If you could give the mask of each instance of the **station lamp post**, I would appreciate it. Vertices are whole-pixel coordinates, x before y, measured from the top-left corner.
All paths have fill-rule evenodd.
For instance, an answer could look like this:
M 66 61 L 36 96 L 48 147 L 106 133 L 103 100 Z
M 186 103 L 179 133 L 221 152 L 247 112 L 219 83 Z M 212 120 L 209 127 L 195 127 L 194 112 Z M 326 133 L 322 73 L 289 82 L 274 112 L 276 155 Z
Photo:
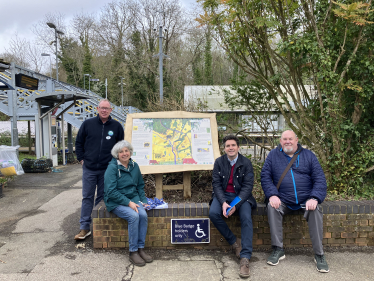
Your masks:
M 119 84 L 121 85 L 121 89 L 122 101 L 122 109 L 124 105 L 123 104 L 123 85 L 127 85 L 123 83 L 123 79 L 125 78 L 121 77 L 119 78 L 121 78 L 121 82 Z
M 61 35 L 65 35 L 64 34 L 61 30 L 57 29 L 55 24 L 50 22 L 47 22 L 47 25 L 51 28 L 55 30 L 55 43 L 56 49 L 55 53 L 56 57 L 56 80 L 58 81 L 59 77 L 58 79 L 58 38 L 57 34 Z
M 91 75 L 89 74 L 84 74 L 84 90 L 85 88 L 85 77 L 88 76 L 89 80 L 89 93 L 90 91 L 90 85 Z

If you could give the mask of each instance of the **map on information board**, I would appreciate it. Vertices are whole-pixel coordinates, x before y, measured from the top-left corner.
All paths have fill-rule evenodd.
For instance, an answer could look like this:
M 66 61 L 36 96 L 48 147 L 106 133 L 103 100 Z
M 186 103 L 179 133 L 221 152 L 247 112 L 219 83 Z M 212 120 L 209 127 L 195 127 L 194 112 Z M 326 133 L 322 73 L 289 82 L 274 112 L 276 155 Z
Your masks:
M 141 166 L 152 165 L 172 165 L 195 164 L 214 164 L 214 159 L 210 123 L 210 118 L 204 118 L 190 119 L 184 118 L 146 118 L 142 119 L 134 119 L 132 129 L 132 139 L 137 141 L 132 143 L 134 150 L 132 158 L 135 161 Z
M 136 113 L 127 115 L 125 135 L 125 139 L 131 143 L 133 147 L 133 154 L 131 158 L 139 165 L 142 173 L 170 172 L 200 170 L 212 170 L 215 159 L 220 156 L 218 144 L 218 133 L 215 114 L 199 113 L 194 113 L 179 111 L 173 112 Z

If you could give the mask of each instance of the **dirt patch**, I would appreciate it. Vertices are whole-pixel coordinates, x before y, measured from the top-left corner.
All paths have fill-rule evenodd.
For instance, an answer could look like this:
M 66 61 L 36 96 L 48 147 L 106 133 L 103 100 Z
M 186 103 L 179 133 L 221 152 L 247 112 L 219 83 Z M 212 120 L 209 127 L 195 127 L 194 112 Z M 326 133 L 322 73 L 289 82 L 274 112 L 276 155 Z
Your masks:
M 201 171 L 197 172 L 193 171 L 195 172 L 191 172 L 191 198 L 183 198 L 183 190 L 163 190 L 163 198 L 165 202 L 170 203 L 193 203 L 191 202 L 198 203 L 209 202 L 211 198 L 212 194 L 212 171 Z M 155 175 L 143 175 L 145 183 L 145 193 L 148 198 L 153 198 L 156 196 L 155 187 Z M 183 173 L 172 173 L 168 174 L 163 174 L 163 185 L 175 185 L 183 183 Z
M 211 200 L 212 194 L 212 171 L 192 171 L 191 174 L 191 198 L 183 198 L 183 190 L 163 190 L 163 198 L 165 202 L 170 203 L 207 203 Z M 145 183 L 145 193 L 148 198 L 153 198 L 156 196 L 155 191 L 155 175 L 143 175 Z M 174 185 L 183 183 L 183 173 L 172 173 L 168 174 L 163 174 L 163 185 Z M 264 198 L 263 192 L 259 183 L 255 180 L 253 191 L 253 195 L 257 202 L 263 202 Z

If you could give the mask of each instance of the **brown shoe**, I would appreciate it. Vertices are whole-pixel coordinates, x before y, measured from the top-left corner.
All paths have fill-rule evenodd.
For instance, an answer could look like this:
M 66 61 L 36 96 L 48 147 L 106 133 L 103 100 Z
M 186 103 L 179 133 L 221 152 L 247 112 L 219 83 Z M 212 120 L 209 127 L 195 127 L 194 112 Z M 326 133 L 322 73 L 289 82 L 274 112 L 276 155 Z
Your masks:
M 138 251 L 134 252 L 130 252 L 129 259 L 135 266 L 143 266 L 145 265 L 145 261 L 142 259 L 138 252 Z
M 91 231 L 89 230 L 85 230 L 81 229 L 79 233 L 76 235 L 74 239 L 77 240 L 83 240 L 90 235 L 91 235 Z
M 241 258 L 240 263 L 240 269 L 239 276 L 242 278 L 248 278 L 250 276 L 249 263 L 249 259 L 245 258 Z
M 240 253 L 242 249 L 241 243 L 241 239 L 239 238 L 237 238 L 235 243 L 232 245 L 232 249 L 238 259 L 240 259 Z
M 145 252 L 143 248 L 139 248 L 138 250 L 139 254 L 143 260 L 147 263 L 151 263 L 153 260 L 153 258 Z

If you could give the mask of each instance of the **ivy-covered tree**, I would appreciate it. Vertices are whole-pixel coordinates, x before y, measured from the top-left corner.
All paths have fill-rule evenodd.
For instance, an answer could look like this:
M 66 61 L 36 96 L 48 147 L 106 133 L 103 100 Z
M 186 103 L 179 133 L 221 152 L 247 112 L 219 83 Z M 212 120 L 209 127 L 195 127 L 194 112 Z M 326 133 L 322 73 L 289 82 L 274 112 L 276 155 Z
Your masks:
M 66 73 L 67 77 L 67 82 L 73 85 L 82 87 L 81 83 L 82 79 L 81 69 L 79 67 L 79 63 L 81 60 L 81 49 L 77 41 L 71 38 L 67 37 L 60 38 L 61 52 L 59 56 L 62 66 Z
M 81 43 L 83 43 L 84 54 L 83 65 L 83 74 L 92 74 L 92 63 L 91 65 L 92 59 L 92 55 L 89 48 L 88 41 L 87 39 Z
M 148 105 L 148 100 L 153 99 L 152 95 L 156 92 L 155 72 L 150 70 L 150 63 L 155 63 L 151 61 L 146 61 L 148 56 L 148 52 L 152 51 L 151 54 L 154 51 L 153 44 L 144 45 L 141 39 L 141 34 L 139 31 L 135 31 L 131 36 L 130 42 L 131 46 L 127 52 L 126 57 L 127 75 L 128 79 L 127 83 L 128 85 L 127 90 L 131 97 L 131 105 L 135 106 L 142 110 L 146 110 Z M 151 50 L 148 49 L 149 46 Z
M 213 85 L 212 63 L 212 41 L 210 28 L 208 28 L 206 34 L 206 38 L 204 54 L 204 81 L 206 85 Z
M 202 82 L 203 80 L 201 68 L 200 69 L 201 58 L 200 54 L 196 54 L 198 55 L 193 59 L 192 63 L 192 67 L 193 79 L 195 85 L 202 85 Z
M 289 127 L 296 132 L 301 142 L 309 147 L 317 154 L 326 174 L 330 191 L 334 193 L 357 191 L 362 185 L 362 179 L 366 172 L 373 169 L 374 159 L 374 130 L 372 126 L 374 117 L 371 111 L 374 105 L 374 68 L 373 49 L 374 45 L 373 6 L 372 1 L 357 2 L 349 0 L 336 2 L 332 1 L 288 0 L 283 1 L 269 0 L 201 0 L 205 13 L 199 17 L 200 23 L 209 25 L 226 52 L 251 79 L 263 87 L 266 95 L 266 100 L 273 101 L 277 109 L 285 118 Z M 245 106 L 245 97 L 242 101 L 238 106 Z

